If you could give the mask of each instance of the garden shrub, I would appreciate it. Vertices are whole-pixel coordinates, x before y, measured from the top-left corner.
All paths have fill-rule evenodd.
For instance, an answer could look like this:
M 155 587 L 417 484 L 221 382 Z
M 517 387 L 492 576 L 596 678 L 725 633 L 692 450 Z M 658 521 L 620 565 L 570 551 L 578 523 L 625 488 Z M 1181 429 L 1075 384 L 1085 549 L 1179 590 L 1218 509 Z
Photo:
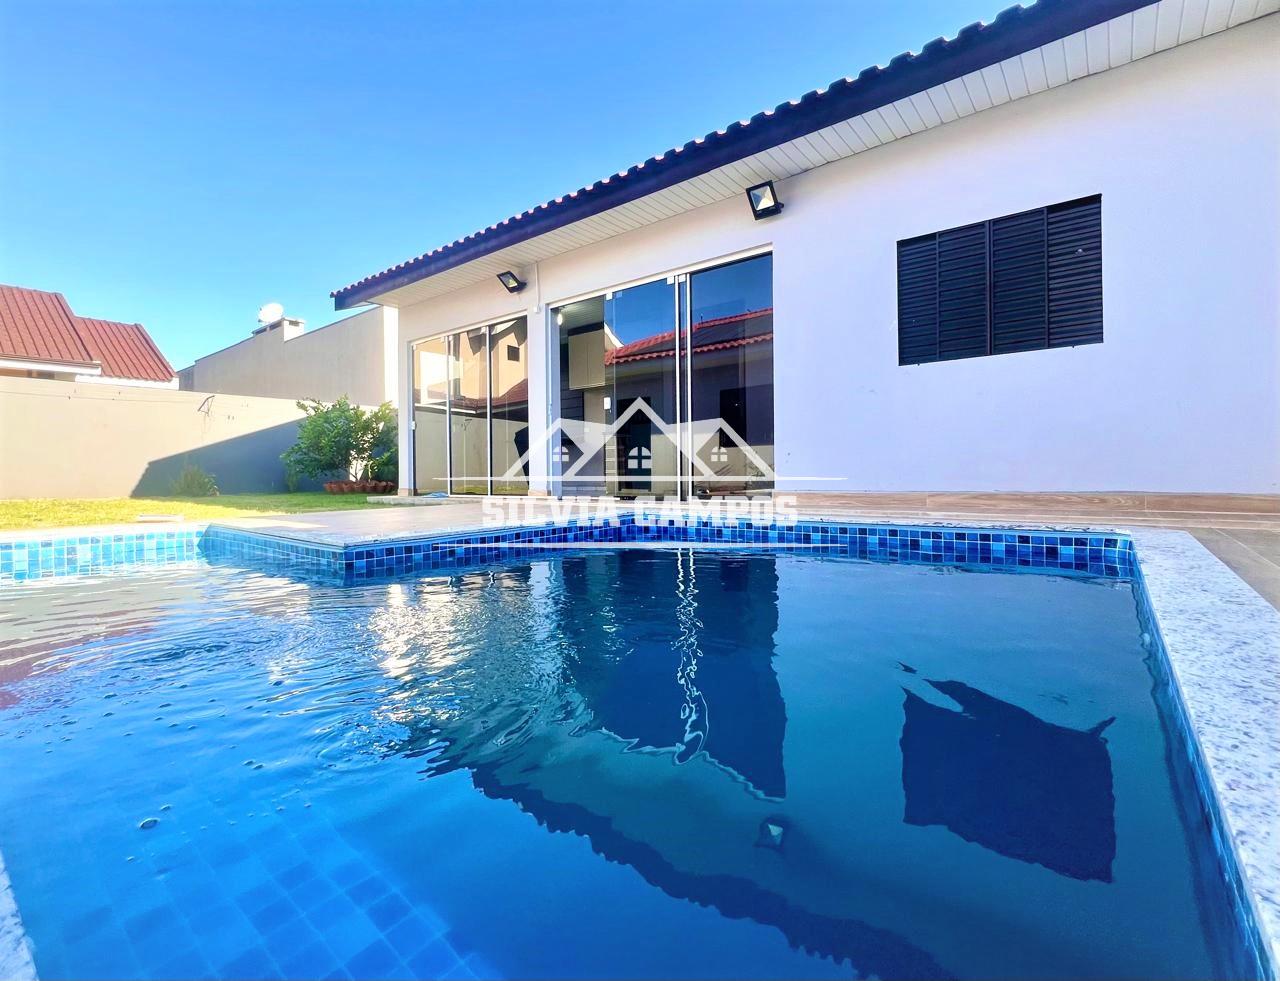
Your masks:
M 281 456 L 287 469 L 293 473 L 311 478 L 392 479 L 374 476 L 390 471 L 393 475 L 397 466 L 396 446 L 397 442 L 395 411 L 389 402 L 369 411 L 353 404 L 344 396 L 335 402 L 327 404 L 319 400 L 300 401 L 296 405 L 306 413 L 306 418 L 300 423 L 297 441 Z
M 170 492 L 172 496 L 187 497 L 203 497 L 218 496 L 219 492 L 215 478 L 198 465 L 188 462 L 184 466 L 175 480 L 171 483 Z

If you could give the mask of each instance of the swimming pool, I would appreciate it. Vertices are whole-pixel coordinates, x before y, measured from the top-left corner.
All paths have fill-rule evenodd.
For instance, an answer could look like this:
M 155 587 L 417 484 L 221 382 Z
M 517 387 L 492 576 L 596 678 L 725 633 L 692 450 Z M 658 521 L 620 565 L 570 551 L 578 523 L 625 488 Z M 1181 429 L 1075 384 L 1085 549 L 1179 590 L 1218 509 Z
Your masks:
M 196 559 L 175 568 L 10 588 L 2 637 L 0 846 L 42 977 L 344 976 L 993 977 L 1243 977 L 1257 968 L 1201 816 L 1191 764 L 1175 734 L 1152 630 L 1128 578 L 1053 570 L 1030 575 L 800 553 L 673 548 L 552 553 L 348 585 Z

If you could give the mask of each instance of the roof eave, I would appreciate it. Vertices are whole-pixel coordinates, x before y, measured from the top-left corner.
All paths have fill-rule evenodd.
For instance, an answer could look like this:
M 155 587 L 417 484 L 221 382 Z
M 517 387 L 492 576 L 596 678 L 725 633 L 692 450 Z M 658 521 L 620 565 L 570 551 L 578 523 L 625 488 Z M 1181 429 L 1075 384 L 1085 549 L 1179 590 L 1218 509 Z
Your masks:
M 45 371 L 58 373 L 101 374 L 101 364 L 96 362 L 88 362 L 68 361 L 44 358 L 31 358 L 8 354 L 0 354 L 0 367 L 36 371 Z
M 877 108 L 1157 2 L 1153 0 L 1040 0 L 1030 7 L 1013 7 L 1001 12 L 991 24 L 966 26 L 953 40 L 934 39 L 917 54 L 900 54 L 885 67 L 866 68 L 856 79 L 840 79 L 823 92 L 811 92 L 795 102 L 784 103 L 770 113 L 759 113 L 746 124 L 739 122 L 622 173 L 425 255 L 334 292 L 335 309 L 344 310 L 375 301 L 385 294 L 638 199 L 743 158 Z

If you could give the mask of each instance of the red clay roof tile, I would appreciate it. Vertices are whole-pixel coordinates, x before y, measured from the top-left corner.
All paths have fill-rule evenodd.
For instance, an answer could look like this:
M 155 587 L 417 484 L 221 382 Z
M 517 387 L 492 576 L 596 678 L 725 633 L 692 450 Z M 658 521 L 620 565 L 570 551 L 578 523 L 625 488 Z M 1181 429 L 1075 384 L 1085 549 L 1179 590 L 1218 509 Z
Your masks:
M 102 375 L 106 377 L 163 382 L 170 382 L 175 374 L 170 364 L 156 346 L 142 325 L 122 323 L 78 316 L 79 333 L 92 355 L 102 366 Z
M 175 376 L 172 367 L 140 324 L 128 324 L 75 316 L 62 294 L 0 284 L 0 358 L 39 362 L 53 362 L 88 368 L 100 365 L 102 376 L 123 379 L 168 382 Z
M 76 329 L 75 318 L 62 294 L 0 284 L 0 357 L 34 361 L 55 362 L 91 366 L 94 360 Z

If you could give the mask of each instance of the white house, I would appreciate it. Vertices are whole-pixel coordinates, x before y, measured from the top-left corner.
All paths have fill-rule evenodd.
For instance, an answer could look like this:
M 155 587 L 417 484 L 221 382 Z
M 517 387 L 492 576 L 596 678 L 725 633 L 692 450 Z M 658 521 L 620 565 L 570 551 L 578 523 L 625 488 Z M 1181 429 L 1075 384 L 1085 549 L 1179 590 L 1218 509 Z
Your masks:
M 862 491 L 1149 491 L 1275 494 L 1280 487 L 1280 21 L 1275 0 L 1042 0 L 887 63 L 685 145 L 336 291 L 339 310 L 373 303 L 399 311 L 393 354 L 402 424 L 401 493 L 700 493 L 778 488 Z M 649 413 L 627 412 L 639 400 L 674 428 L 699 467 L 662 445 Z M 564 423 L 607 432 L 603 450 L 576 446 Z M 693 439 L 717 419 L 739 434 L 752 453 L 726 438 Z

